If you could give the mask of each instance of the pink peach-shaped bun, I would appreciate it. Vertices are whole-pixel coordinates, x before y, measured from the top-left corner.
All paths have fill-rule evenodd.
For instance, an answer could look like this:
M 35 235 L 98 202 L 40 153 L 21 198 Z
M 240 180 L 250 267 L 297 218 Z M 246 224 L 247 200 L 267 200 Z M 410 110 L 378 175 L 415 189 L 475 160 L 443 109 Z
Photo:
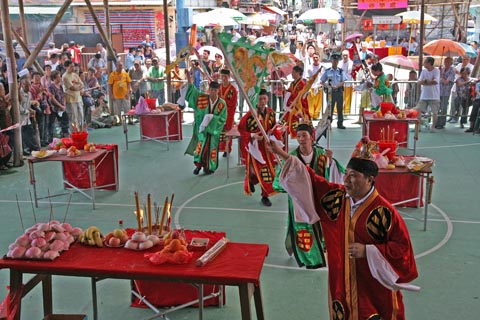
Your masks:
M 18 236 L 15 242 L 15 243 L 20 246 L 24 246 L 24 247 L 29 244 L 31 240 L 30 240 L 29 236 L 25 235 Z
M 32 240 L 38 238 L 44 238 L 45 236 L 45 232 L 41 230 L 39 230 L 32 232 L 29 236 L 30 239 Z
M 49 245 L 50 250 L 59 251 L 63 250 L 64 246 L 64 242 L 61 240 L 55 240 Z
M 71 234 L 75 237 L 79 237 L 83 232 L 83 230 L 81 228 L 77 227 L 73 228 L 72 229 Z
M 55 239 L 58 240 L 65 240 L 67 237 L 65 233 L 63 232 L 57 232 L 55 235 Z
M 43 257 L 44 259 L 53 260 L 59 256 L 60 255 L 58 251 L 50 250 L 46 252 L 43 255 Z
M 63 227 L 59 224 L 54 224 L 52 225 L 51 226 L 52 230 L 57 231 L 55 232 L 61 233 L 65 231 Z
M 31 233 L 38 230 L 38 228 L 37 230 L 38 224 L 35 225 L 25 230 L 25 234 L 29 235 Z
M 42 255 L 42 250 L 40 248 L 36 247 L 32 247 L 28 249 L 27 249 L 25 253 L 25 256 L 28 258 L 40 258 Z
M 38 223 L 37 230 L 42 231 L 49 231 L 51 229 L 49 225 L 46 223 Z
M 7 257 L 13 258 L 15 259 L 22 258 L 25 254 L 27 249 L 24 247 L 18 246 L 20 247 L 17 247 L 12 250 L 11 250 L 7 253 Z
M 55 239 L 56 233 L 55 231 L 48 231 L 45 235 L 45 240 L 48 242 L 50 242 Z
M 62 223 L 61 226 L 65 231 L 70 233 L 72 231 L 73 227 L 68 223 Z
M 33 240 L 32 240 L 31 244 L 33 248 L 34 247 L 43 248 L 47 246 L 48 245 L 47 241 L 43 238 L 37 238 Z

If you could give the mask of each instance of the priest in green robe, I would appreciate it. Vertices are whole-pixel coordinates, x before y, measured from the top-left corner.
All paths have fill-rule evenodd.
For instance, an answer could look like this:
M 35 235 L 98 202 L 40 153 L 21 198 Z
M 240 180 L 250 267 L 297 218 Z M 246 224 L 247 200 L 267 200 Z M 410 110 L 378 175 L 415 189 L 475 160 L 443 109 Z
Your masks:
M 186 99 L 190 108 L 194 109 L 194 125 L 192 138 L 185 153 L 193 155 L 195 167 L 193 174 L 198 175 L 202 167 L 206 175 L 211 174 L 218 168 L 218 148 L 221 133 L 227 117 L 227 113 L 226 102 L 218 96 L 220 84 L 214 81 L 209 84 L 209 94 L 203 93 L 196 88 L 189 73 L 187 73 L 188 87 L 186 94 Z
M 322 230 L 319 222 L 311 224 L 295 221 L 294 205 L 290 196 L 288 196 L 288 211 L 287 232 L 285 242 L 285 247 L 289 255 L 293 255 L 297 263 L 300 267 L 304 266 L 308 269 L 320 268 L 326 266 L 323 242 Z M 319 147 L 313 145 L 315 137 L 313 133 L 313 127 L 309 124 L 302 123 L 298 125 L 296 129 L 297 139 L 299 146 L 294 150 L 289 153 L 296 157 L 305 165 L 310 167 L 319 175 L 328 179 L 341 181 L 344 169 L 336 160 L 332 160 L 332 156 L 331 152 Z M 279 183 L 276 175 L 273 186 L 276 191 L 285 192 Z

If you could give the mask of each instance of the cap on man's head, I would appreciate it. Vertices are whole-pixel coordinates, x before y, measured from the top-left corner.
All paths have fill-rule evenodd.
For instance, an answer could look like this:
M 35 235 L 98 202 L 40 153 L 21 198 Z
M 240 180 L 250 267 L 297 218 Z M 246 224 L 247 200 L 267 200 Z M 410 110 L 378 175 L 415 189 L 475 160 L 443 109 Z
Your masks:
M 373 161 L 368 159 L 360 158 L 352 157 L 347 165 L 347 168 L 349 168 L 359 172 L 365 175 L 366 176 L 376 177 L 378 174 L 378 168 L 377 164 Z
M 212 81 L 211 83 L 210 81 L 209 88 L 218 89 L 220 88 L 220 84 L 218 82 L 214 81 Z
M 266 89 L 262 88 L 261 90 L 260 88 L 259 95 L 268 95 L 268 93 Z
M 220 72 L 220 74 L 226 75 L 230 75 L 230 70 L 228 69 L 221 69 Z
M 313 133 L 313 128 L 310 124 L 304 123 L 299 123 L 296 129 L 297 134 L 300 131 L 307 131 L 311 136 Z
M 330 56 L 331 60 L 339 60 L 341 58 L 339 54 L 337 53 L 332 53 L 331 58 Z

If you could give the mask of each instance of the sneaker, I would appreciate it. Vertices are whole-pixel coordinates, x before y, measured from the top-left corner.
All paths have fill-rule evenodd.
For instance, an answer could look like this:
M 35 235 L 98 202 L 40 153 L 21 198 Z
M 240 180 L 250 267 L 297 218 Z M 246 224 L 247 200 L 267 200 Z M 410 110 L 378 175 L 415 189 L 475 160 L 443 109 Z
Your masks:
M 464 131 L 467 133 L 470 133 L 474 131 L 473 128 L 470 128 Z
M 272 204 L 268 197 L 264 197 L 266 196 L 262 197 L 261 201 L 263 205 L 268 207 L 272 206 Z
M 251 182 L 249 182 L 249 187 L 251 192 L 254 193 L 255 191 L 255 187 L 253 183 Z
M 193 172 L 194 175 L 198 175 L 201 169 L 200 167 L 196 167 Z

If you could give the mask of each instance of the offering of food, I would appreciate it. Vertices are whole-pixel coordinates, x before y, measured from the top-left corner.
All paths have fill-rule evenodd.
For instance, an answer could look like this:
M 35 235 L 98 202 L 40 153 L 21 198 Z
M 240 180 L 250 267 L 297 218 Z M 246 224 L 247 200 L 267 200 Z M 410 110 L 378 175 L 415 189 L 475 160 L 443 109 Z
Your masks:
M 433 164 L 433 160 L 428 158 L 422 157 L 416 157 L 408 163 L 407 166 L 408 169 L 414 171 L 418 171 L 426 169 L 432 166 Z
M 116 229 L 107 234 L 104 239 L 104 244 L 109 247 L 123 247 L 128 240 L 128 236 L 126 232 L 124 230 L 120 229 Z
M 9 246 L 9 250 L 6 255 L 8 258 L 19 259 L 34 259 L 53 260 L 59 256 L 62 251 L 68 250 L 70 246 L 82 233 L 82 229 L 73 227 L 69 224 L 53 220 L 47 223 L 38 223 L 29 228 L 11 244 Z
M 125 243 L 125 247 L 126 249 L 137 250 L 147 250 L 160 243 L 160 238 L 155 235 L 148 235 L 148 237 L 145 233 L 138 231 L 132 235 L 132 236 L 130 240 L 129 240 Z
M 102 247 L 103 247 L 103 236 L 97 226 L 91 226 L 85 230 L 81 235 L 79 241 L 80 239 L 80 243 L 91 246 Z
M 46 158 L 56 153 L 56 151 L 54 150 L 47 150 L 41 149 L 43 150 L 36 151 L 32 151 L 31 155 L 36 158 Z
M 89 152 L 95 152 L 96 150 L 96 148 L 94 144 L 92 143 L 87 143 L 84 147 L 84 151 Z
M 67 152 L 67 156 L 70 157 L 80 156 L 81 155 L 81 151 L 76 148 L 78 147 L 72 146 L 69 148 L 68 148 Z

